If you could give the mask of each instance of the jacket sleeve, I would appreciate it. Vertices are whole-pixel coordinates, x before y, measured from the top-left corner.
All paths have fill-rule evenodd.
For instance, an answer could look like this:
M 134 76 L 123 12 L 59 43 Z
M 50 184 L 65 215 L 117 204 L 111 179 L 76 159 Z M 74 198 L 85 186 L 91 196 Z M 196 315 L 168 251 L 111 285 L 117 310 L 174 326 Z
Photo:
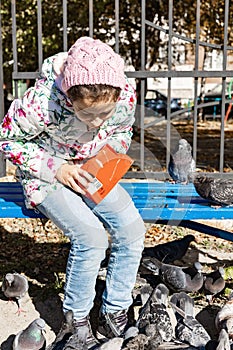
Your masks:
M 0 150 L 12 163 L 16 165 L 29 177 L 35 177 L 50 183 L 54 181 L 56 172 L 60 165 L 66 161 L 50 153 L 39 146 L 33 139 L 43 131 L 48 122 L 42 112 L 38 94 L 35 94 L 35 89 L 31 87 L 24 95 L 22 99 L 17 99 L 13 101 L 9 110 L 2 122 L 0 126 Z
M 129 83 L 127 79 L 126 80 L 127 82 L 124 91 L 122 91 L 119 99 L 117 103 L 115 112 L 113 116 L 105 124 L 103 130 L 100 130 L 100 135 L 104 138 L 107 132 L 107 142 L 110 146 L 114 148 L 116 152 L 121 153 L 126 153 L 130 147 L 132 136 L 132 126 L 135 120 L 134 116 L 135 114 L 137 100 L 136 99 L 136 94 L 134 89 Z

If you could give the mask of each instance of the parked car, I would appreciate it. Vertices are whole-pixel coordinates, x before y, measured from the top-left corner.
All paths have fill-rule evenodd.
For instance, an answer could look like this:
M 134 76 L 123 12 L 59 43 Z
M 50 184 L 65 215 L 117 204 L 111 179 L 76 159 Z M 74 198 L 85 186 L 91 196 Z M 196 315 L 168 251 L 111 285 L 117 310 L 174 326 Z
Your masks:
M 203 107 L 203 117 L 206 115 L 210 115 L 214 117 L 217 115 L 221 115 L 222 95 L 222 84 L 218 84 L 213 88 L 211 89 L 205 94 L 203 103 L 214 102 L 216 102 L 216 104 L 209 106 Z M 233 98 L 233 84 L 227 83 L 226 84 L 226 89 L 225 94 L 226 100 L 227 100 L 231 99 L 231 95 Z M 226 103 L 225 107 L 225 111 L 226 113 L 228 108 L 229 104 L 230 103 Z M 229 115 L 229 116 L 233 117 L 233 106 Z
M 167 100 L 167 96 L 166 96 L 157 90 L 147 90 L 147 91 L 144 104 L 146 108 L 145 111 L 146 111 L 146 115 L 150 115 L 152 110 L 157 113 L 163 116 L 166 116 L 168 107 Z M 181 103 L 181 99 L 177 98 L 172 98 L 171 101 L 171 112 L 174 112 L 182 109 Z

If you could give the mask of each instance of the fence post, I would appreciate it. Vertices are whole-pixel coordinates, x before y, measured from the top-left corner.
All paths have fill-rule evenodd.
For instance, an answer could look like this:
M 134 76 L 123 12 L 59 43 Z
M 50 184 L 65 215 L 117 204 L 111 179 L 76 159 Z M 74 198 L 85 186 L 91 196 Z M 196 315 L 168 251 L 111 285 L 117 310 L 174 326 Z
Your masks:
M 4 114 L 4 95 L 3 86 L 4 82 L 3 75 L 3 61 L 2 38 L 2 30 L 1 11 L 1 0 L 0 1 L 0 54 L 1 52 L 0 57 L 0 122 L 2 121 Z M 6 175 L 6 162 L 2 154 L 0 154 L 0 177 L 2 177 Z

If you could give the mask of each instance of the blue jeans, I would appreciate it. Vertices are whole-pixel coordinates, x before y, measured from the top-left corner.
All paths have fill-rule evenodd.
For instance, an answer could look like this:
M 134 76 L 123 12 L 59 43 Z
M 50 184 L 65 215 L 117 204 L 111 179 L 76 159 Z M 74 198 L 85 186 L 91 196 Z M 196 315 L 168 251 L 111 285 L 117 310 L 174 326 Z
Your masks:
M 101 261 L 105 258 L 105 253 L 108 246 L 108 232 L 111 238 L 111 253 L 107 271 L 106 286 L 103 296 L 103 302 L 101 310 L 104 313 L 111 313 L 128 308 L 132 302 L 132 290 L 134 286 L 143 248 L 145 230 L 145 226 L 141 217 L 134 205 L 131 198 L 125 190 L 118 184 L 113 189 L 101 202 L 97 205 L 85 197 L 81 196 L 69 189 L 65 187 L 47 196 L 46 198 L 37 208 L 58 226 L 70 240 L 71 246 L 66 269 L 66 280 L 63 307 L 64 313 L 72 309 L 75 319 L 80 319 L 88 315 L 93 305 L 93 301 L 95 296 L 95 285 Z

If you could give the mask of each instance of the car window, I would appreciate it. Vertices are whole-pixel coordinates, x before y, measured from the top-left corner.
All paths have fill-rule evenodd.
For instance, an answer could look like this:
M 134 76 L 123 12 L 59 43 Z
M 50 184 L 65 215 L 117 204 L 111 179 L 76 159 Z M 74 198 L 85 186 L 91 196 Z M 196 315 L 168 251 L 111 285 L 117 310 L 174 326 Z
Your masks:
M 162 94 L 158 92 L 157 95 L 158 93 L 158 99 L 165 101 L 168 99 Z
M 167 100 L 166 96 L 159 92 L 160 91 L 154 90 L 147 90 L 146 96 L 145 99 L 158 100 L 167 101 Z
M 148 90 L 146 95 L 146 99 L 156 99 L 157 97 L 156 92 L 151 90 Z
M 217 84 L 213 89 L 209 90 L 209 92 L 217 94 L 220 94 L 221 96 L 222 90 L 222 84 Z M 229 92 L 230 83 L 227 83 L 226 86 L 226 94 L 230 93 Z M 231 92 L 233 92 L 233 84 L 231 84 Z
M 222 90 L 222 84 L 219 84 L 217 85 L 212 89 L 209 90 L 209 92 L 218 93 L 216 94 L 221 94 Z

